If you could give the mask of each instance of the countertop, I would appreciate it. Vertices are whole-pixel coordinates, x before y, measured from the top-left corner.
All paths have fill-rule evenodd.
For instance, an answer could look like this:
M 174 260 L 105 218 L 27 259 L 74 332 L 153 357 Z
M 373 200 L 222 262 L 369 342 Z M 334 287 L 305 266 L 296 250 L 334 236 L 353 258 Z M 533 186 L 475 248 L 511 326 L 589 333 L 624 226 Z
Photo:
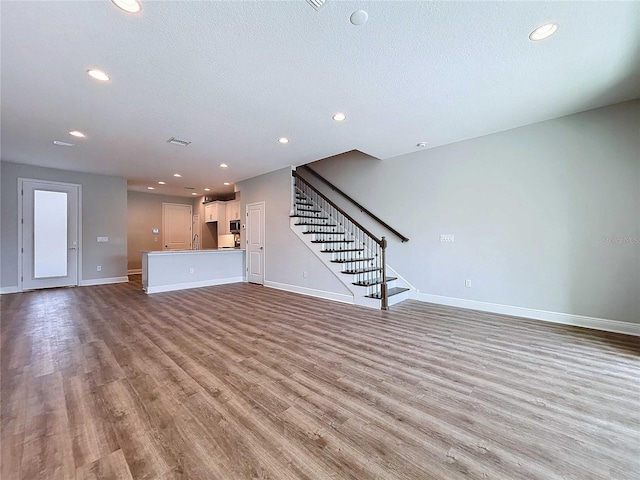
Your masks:
M 246 250 L 239 248 L 220 248 L 218 249 L 211 249 L 189 250 L 175 250 L 153 251 L 142 251 L 143 254 L 154 255 L 162 255 L 185 254 L 200 254 L 223 253 L 243 252 Z

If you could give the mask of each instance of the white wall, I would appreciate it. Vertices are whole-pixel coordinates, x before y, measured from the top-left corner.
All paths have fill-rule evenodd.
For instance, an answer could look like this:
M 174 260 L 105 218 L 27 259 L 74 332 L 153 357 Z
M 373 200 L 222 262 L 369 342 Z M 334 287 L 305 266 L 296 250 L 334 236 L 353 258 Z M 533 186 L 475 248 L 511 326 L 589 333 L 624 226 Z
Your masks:
M 281 288 L 300 287 L 298 291 L 319 296 L 332 296 L 329 294 L 350 295 L 349 291 L 294 233 L 290 227 L 289 217 L 291 208 L 291 169 L 287 167 L 283 169 L 240 182 L 236 185 L 241 194 L 241 212 L 243 217 L 242 224 L 246 223 L 246 204 L 265 201 L 265 285 L 277 286 Z M 241 234 L 241 246 L 245 246 L 245 230 Z M 303 278 L 303 271 L 308 271 L 308 278 Z
M 1 214 L 0 218 L 1 230 L 0 262 L 1 266 L 1 287 L 5 289 L 18 286 L 18 177 L 73 183 L 82 185 L 82 265 L 81 278 L 83 282 L 122 277 L 127 276 L 127 184 L 125 179 L 110 176 L 87 174 L 20 164 L 2 161 L 0 165 L 1 173 Z M 109 236 L 109 243 L 97 243 L 97 236 Z M 100 273 L 95 269 L 99 264 L 102 268 Z
M 382 161 L 363 155 L 343 155 L 313 163 L 312 167 L 410 239 L 409 243 L 401 244 L 379 226 L 374 231 L 390 239 L 388 262 L 422 293 L 434 295 L 614 320 L 640 323 L 640 101 L 633 101 Z M 439 234 L 455 234 L 455 243 L 439 243 Z M 472 280 L 472 288 L 464 288 L 465 279 Z

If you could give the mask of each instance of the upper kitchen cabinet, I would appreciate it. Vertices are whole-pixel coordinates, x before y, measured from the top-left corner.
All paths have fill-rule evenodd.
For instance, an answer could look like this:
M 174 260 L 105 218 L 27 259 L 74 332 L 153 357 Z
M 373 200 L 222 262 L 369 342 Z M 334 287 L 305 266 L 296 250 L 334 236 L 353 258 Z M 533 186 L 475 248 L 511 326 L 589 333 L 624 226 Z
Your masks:
M 219 215 L 219 210 L 225 208 L 225 205 L 219 202 L 210 202 L 205 205 L 205 223 L 217 222 L 221 216 L 223 221 L 226 216 L 226 212 L 227 211 L 223 210 L 222 214 L 223 215 Z
M 240 200 L 235 200 L 233 201 L 227 202 L 226 209 L 226 217 L 227 223 L 231 221 L 237 220 L 241 220 L 240 211 Z

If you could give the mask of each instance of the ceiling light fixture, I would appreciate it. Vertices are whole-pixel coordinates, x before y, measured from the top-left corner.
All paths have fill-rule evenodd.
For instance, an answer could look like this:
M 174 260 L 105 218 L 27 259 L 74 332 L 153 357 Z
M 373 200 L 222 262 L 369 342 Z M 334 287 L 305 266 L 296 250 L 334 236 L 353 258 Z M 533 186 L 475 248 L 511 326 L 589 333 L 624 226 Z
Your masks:
M 231 184 L 228 182 L 224 182 L 225 187 L 226 186 L 229 186 Z
M 178 173 L 176 173 L 172 176 L 177 177 L 182 177 L 182 175 Z
M 199 194 L 195 192 L 192 192 L 192 196 L 193 194 L 194 196 Z
M 224 163 L 221 163 L 219 166 L 222 168 L 228 168 L 228 165 Z
M 62 141 L 56 141 L 58 140 L 52 142 L 55 143 L 53 144 L 60 146 L 73 147 L 75 144 Z
M 150 186 L 146 188 L 149 190 L 154 190 L 155 188 Z
M 99 69 L 90 69 L 86 71 L 88 75 L 97 80 L 105 82 L 110 80 L 110 77 L 103 71 Z
M 553 22 L 549 22 L 540 26 L 535 29 L 530 33 L 529 38 L 532 41 L 539 41 L 548 38 L 556 32 L 558 28 L 558 24 Z
M 210 191 L 210 188 L 204 188 L 204 191 L 208 191 L 206 192 Z
M 282 144 L 286 144 L 289 143 L 289 139 L 285 137 L 282 137 L 278 139 L 278 142 Z
M 359 26 L 365 24 L 368 20 L 368 14 L 366 11 L 362 10 L 358 10 L 354 12 L 353 12 L 350 17 L 350 22 L 354 25 Z
M 344 113 L 338 112 L 332 116 L 332 119 L 337 122 L 341 122 L 345 120 L 346 119 L 346 115 Z
M 136 0 L 112 0 L 113 3 L 119 8 L 125 12 L 135 14 L 141 12 L 141 7 L 140 3 Z
M 73 136 L 76 137 L 81 138 L 85 138 L 86 136 L 86 135 L 79 131 L 75 130 L 73 131 L 69 131 L 68 133 Z
M 164 185 L 167 183 L 163 181 L 159 181 L 158 184 L 160 185 Z
M 422 148 L 426 147 L 427 145 L 427 143 L 425 142 L 421 142 L 416 145 L 416 146 Z

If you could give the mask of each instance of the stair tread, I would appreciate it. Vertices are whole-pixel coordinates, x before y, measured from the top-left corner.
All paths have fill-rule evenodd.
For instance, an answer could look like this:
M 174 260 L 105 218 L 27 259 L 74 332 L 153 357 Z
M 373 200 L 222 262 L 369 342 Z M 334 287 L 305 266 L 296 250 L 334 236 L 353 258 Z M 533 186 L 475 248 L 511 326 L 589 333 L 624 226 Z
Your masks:
M 354 243 L 354 241 L 352 240 L 312 240 L 311 243 Z
M 351 249 L 329 249 L 321 250 L 322 253 L 334 253 L 351 252 L 364 251 L 364 248 L 355 248 Z
M 320 223 L 302 222 L 299 222 L 294 224 L 294 225 L 299 226 L 312 226 L 331 227 L 337 227 L 337 224 L 324 224 Z
M 376 285 L 382 283 L 382 279 L 381 277 L 377 277 L 377 278 L 369 280 L 357 282 L 353 282 L 353 285 L 362 286 L 371 286 Z M 386 282 L 389 282 L 397 280 L 397 277 L 387 277 Z
M 374 260 L 374 258 L 358 258 L 356 259 L 337 259 L 331 260 L 331 263 L 353 263 L 357 262 L 370 261 Z
M 340 273 L 349 274 L 356 274 L 372 272 L 377 271 L 382 271 L 381 267 L 369 267 L 365 268 L 357 269 L 345 270 Z
M 409 288 L 399 287 L 394 287 L 387 290 L 387 297 L 390 297 L 410 290 Z M 381 299 L 381 293 L 377 293 L 375 294 L 367 295 L 366 297 L 370 298 Z
M 326 219 L 327 220 L 330 218 L 327 216 L 307 215 L 299 214 L 301 213 L 297 213 L 295 214 L 290 215 L 290 218 L 298 217 L 303 218 Z
M 343 232 L 339 232 L 321 231 L 312 230 L 303 232 L 301 233 L 305 234 L 317 234 L 336 235 L 345 235 L 345 233 Z

